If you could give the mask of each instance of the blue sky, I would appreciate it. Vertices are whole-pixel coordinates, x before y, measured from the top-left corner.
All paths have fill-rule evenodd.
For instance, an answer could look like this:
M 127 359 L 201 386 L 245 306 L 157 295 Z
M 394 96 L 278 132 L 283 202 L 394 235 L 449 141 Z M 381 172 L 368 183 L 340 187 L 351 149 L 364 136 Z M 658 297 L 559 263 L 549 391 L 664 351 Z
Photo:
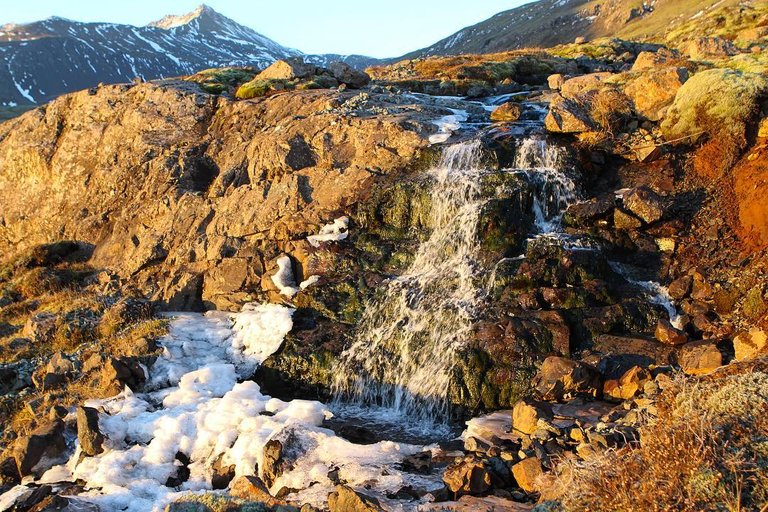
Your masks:
M 523 4 L 526 0 L 387 0 L 379 1 L 355 0 L 205 0 L 207 5 L 244 25 L 251 27 L 282 44 L 310 53 L 359 53 L 379 57 L 397 56 L 429 45 L 468 25 L 481 21 L 497 13 Z M 193 10 L 203 0 L 0 0 L 0 25 L 11 22 L 18 23 L 40 20 L 54 15 L 81 21 L 103 21 L 142 25 L 168 14 L 181 14 Z

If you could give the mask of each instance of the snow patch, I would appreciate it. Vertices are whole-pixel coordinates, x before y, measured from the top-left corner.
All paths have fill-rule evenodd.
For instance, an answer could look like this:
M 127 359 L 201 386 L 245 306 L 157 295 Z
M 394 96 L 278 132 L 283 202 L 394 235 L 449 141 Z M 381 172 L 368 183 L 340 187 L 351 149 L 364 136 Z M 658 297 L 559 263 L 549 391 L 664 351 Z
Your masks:
M 277 259 L 278 270 L 271 278 L 272 281 L 278 289 L 281 294 L 289 298 L 291 298 L 299 292 L 299 288 L 297 287 L 293 273 L 290 257 L 283 255 Z
M 437 133 L 430 136 L 428 141 L 432 144 L 437 144 L 445 142 L 457 131 L 461 128 L 461 124 L 469 118 L 467 111 L 456 109 L 448 109 L 452 111 L 452 114 L 444 116 L 432 123 L 438 126 L 438 130 Z
M 308 236 L 307 240 L 313 247 L 318 248 L 320 247 L 322 242 L 339 241 L 346 239 L 348 237 L 349 217 L 344 216 L 337 219 L 321 228 L 319 234 Z

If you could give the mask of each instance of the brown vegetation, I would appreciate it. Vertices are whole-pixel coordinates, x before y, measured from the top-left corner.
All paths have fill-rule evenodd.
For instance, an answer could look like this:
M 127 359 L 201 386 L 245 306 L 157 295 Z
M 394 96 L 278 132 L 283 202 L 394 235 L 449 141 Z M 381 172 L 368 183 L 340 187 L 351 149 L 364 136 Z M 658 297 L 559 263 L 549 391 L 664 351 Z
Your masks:
M 559 483 L 564 490 L 563 505 L 566 510 L 615 511 L 667 511 L 764 510 L 768 503 L 768 452 L 765 447 L 765 440 L 768 435 L 768 374 L 761 371 L 751 372 L 751 367 L 746 373 L 724 376 L 703 382 L 678 381 L 668 388 L 657 403 L 658 417 L 641 430 L 641 444 L 639 448 L 625 448 L 619 451 L 609 451 L 582 462 L 569 462 L 562 465 Z

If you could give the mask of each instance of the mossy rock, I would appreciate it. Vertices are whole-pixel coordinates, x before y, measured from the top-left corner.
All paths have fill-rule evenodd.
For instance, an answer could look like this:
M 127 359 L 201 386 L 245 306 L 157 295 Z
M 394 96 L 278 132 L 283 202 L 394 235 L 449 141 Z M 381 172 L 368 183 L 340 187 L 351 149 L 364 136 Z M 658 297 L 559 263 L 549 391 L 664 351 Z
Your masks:
M 241 68 L 237 67 L 226 67 L 224 68 L 213 68 L 201 71 L 190 77 L 186 80 L 199 83 L 202 90 L 210 94 L 221 94 L 233 88 L 237 88 L 244 83 L 251 81 L 256 76 L 257 72 L 254 68 L 246 67 Z
M 760 100 L 768 94 L 768 77 L 756 74 L 727 69 L 712 69 L 695 74 L 677 92 L 674 102 L 661 125 L 662 132 L 667 140 L 686 138 L 685 142 L 694 143 L 705 134 L 710 136 L 721 135 L 741 140 L 745 139 L 747 126 L 754 120 L 759 111 Z
M 238 99 L 250 99 L 258 97 L 262 97 L 277 91 L 295 89 L 295 83 L 290 81 L 284 80 L 270 79 L 266 80 L 262 79 L 254 79 L 245 83 L 238 88 L 235 95 Z

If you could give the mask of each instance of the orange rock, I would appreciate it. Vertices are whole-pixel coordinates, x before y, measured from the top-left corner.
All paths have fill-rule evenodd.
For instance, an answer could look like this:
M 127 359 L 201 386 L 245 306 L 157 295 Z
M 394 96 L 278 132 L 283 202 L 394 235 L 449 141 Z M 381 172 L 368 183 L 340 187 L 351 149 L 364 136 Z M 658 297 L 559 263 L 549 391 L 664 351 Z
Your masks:
M 543 473 L 542 467 L 540 461 L 534 457 L 529 457 L 512 466 L 512 472 L 518 486 L 527 492 L 535 492 L 537 489 L 537 480 Z

